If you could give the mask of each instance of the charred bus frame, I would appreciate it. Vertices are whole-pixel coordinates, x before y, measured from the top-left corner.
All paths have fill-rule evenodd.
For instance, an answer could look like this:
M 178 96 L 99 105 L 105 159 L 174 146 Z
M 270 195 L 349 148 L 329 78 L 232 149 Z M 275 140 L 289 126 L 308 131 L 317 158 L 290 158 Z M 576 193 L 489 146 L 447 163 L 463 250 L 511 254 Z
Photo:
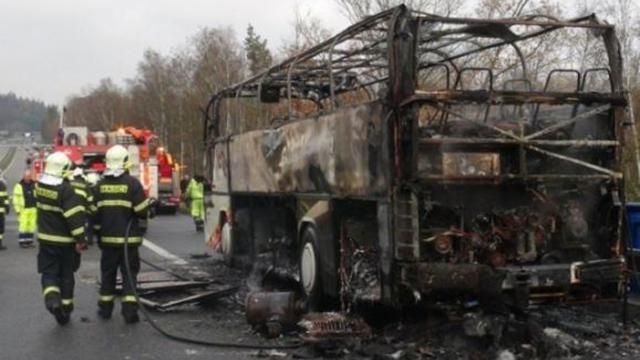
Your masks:
M 379 301 L 396 304 L 423 298 L 470 294 L 486 300 L 507 292 L 520 303 L 550 298 L 599 297 L 617 294 L 622 289 L 624 266 L 622 145 L 627 102 L 624 96 L 622 58 L 613 26 L 599 22 L 594 15 L 568 20 L 536 15 L 506 19 L 451 18 L 416 12 L 401 6 L 369 17 L 331 38 L 243 82 L 223 89 L 212 97 L 206 112 L 205 133 L 207 168 L 213 187 L 207 212 L 207 240 L 220 241 L 227 260 L 268 256 L 272 266 L 297 274 L 308 299 L 319 304 L 329 297 L 346 304 L 356 301 Z M 550 69 L 544 82 L 537 75 L 553 62 L 537 60 L 535 76 L 528 65 L 538 48 L 522 48 L 529 41 L 558 43 L 578 30 L 601 42 L 595 58 L 605 63 L 580 71 L 571 57 L 558 61 L 563 67 Z M 275 106 L 285 120 L 264 126 L 244 123 L 242 131 L 237 131 L 248 106 L 257 106 L 250 98 Z

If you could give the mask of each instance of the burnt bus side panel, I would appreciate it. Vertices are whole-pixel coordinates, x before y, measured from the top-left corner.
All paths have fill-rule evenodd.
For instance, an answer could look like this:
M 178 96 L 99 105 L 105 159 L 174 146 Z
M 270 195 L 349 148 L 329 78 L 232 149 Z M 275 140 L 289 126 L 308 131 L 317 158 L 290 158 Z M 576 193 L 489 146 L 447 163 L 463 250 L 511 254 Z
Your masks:
M 213 152 L 211 181 L 213 189 L 217 192 L 227 192 L 229 189 L 229 184 L 230 178 L 229 174 L 228 141 L 224 140 L 217 143 L 213 149 L 212 154 Z
M 207 209 L 207 228 L 210 232 L 207 238 L 221 230 L 228 213 L 236 221 L 244 205 L 239 206 L 236 199 L 255 199 L 254 206 L 260 206 L 285 197 L 295 199 L 298 242 L 306 226 L 312 226 L 318 240 L 317 248 L 321 262 L 320 280 L 326 296 L 337 297 L 338 284 L 337 271 L 338 262 L 334 199 L 345 198 L 364 198 L 375 201 L 388 195 L 389 172 L 388 131 L 383 125 L 387 119 L 388 112 L 381 102 L 374 102 L 352 107 L 339 109 L 332 114 L 294 121 L 277 128 L 242 133 L 216 143 L 213 153 L 213 169 L 212 178 L 214 186 L 213 207 Z M 390 277 L 392 249 L 387 244 L 386 276 Z M 376 239 L 367 239 L 375 244 Z M 390 244 L 391 239 L 386 239 L 386 243 Z M 257 217 L 254 224 L 261 221 Z
M 341 109 L 331 114 L 297 121 L 272 129 L 253 131 L 234 136 L 230 141 L 230 154 L 231 192 L 270 193 L 306 193 L 329 194 L 339 197 L 350 196 L 373 196 L 384 193 L 387 187 L 388 177 L 382 154 L 383 148 L 382 124 L 384 116 L 382 103 L 374 102 L 354 107 Z

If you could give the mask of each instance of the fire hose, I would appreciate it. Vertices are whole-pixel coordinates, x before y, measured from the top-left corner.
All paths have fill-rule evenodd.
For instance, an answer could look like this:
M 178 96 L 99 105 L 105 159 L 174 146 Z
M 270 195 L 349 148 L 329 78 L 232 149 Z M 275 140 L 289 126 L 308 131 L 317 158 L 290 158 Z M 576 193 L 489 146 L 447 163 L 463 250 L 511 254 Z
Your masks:
M 296 349 L 303 345 L 299 342 L 289 344 L 271 345 L 249 344 L 234 342 L 212 341 L 192 338 L 171 333 L 159 326 L 141 302 L 136 286 L 132 286 L 133 295 L 140 306 L 140 310 L 145 318 L 152 328 L 165 337 L 171 340 L 184 343 L 213 347 L 261 350 L 279 350 Z M 129 261 L 128 242 L 131 229 L 134 222 L 133 216 L 127 223 L 124 239 L 124 246 L 125 270 L 127 279 L 131 285 L 135 284 L 130 268 Z

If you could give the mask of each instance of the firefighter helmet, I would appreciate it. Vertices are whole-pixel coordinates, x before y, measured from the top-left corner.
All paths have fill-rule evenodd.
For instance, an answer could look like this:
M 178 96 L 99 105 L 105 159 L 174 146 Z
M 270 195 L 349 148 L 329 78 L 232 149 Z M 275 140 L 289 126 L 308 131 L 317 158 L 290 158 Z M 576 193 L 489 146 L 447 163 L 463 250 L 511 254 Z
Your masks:
M 73 176 L 74 178 L 78 177 L 82 177 L 84 176 L 84 172 L 82 168 L 80 167 L 76 167 L 73 171 Z
M 126 170 L 129 166 L 129 162 L 128 160 L 129 154 L 127 150 L 124 146 L 120 145 L 113 145 L 106 153 L 106 169 L 110 172 L 116 172 Z
M 96 185 L 100 179 L 100 177 L 97 173 L 93 172 L 89 172 L 86 177 L 87 182 L 91 185 Z
M 45 174 L 57 177 L 67 177 L 69 173 L 72 164 L 70 160 L 67 155 L 62 152 L 54 152 L 46 158 L 45 162 L 44 171 Z

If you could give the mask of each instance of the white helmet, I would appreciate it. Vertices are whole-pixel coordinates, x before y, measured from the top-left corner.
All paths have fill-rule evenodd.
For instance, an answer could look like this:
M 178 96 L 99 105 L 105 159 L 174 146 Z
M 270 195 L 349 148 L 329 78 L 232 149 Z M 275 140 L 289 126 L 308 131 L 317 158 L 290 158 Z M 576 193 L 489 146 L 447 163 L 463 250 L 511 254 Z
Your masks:
M 84 175 L 83 169 L 80 167 L 76 167 L 73 171 L 73 178 L 81 176 L 80 177 Z
M 109 174 L 114 173 L 118 173 L 128 169 L 129 165 L 128 158 L 129 154 L 126 148 L 121 145 L 113 145 L 106 153 L 106 173 Z
M 97 173 L 93 172 L 89 172 L 86 177 L 87 182 L 92 185 L 96 185 L 100 179 L 100 177 Z
M 71 166 L 71 162 L 67 155 L 62 152 L 54 152 L 46 158 L 45 163 L 44 170 L 44 174 L 50 175 L 56 177 L 60 177 L 62 178 L 68 176 Z

